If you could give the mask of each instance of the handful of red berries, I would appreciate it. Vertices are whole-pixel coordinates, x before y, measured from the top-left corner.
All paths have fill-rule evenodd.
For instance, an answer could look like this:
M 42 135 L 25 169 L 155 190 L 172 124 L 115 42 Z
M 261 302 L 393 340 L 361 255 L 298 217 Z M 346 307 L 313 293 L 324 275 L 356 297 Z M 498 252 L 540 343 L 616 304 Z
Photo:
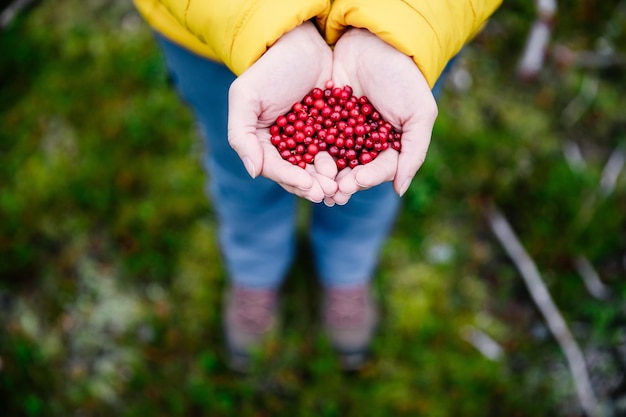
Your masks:
M 295 103 L 287 114 L 280 116 L 270 128 L 271 142 L 278 150 L 282 158 L 303 168 L 314 162 L 315 155 L 321 151 L 327 151 L 334 159 L 339 170 L 349 167 L 353 168 L 360 164 L 364 165 L 375 159 L 379 153 L 389 148 L 401 151 L 401 135 L 389 122 L 385 121 L 365 96 L 355 97 L 351 86 L 335 87 L 333 81 L 327 81 L 324 89 L 314 88 L 299 102 Z

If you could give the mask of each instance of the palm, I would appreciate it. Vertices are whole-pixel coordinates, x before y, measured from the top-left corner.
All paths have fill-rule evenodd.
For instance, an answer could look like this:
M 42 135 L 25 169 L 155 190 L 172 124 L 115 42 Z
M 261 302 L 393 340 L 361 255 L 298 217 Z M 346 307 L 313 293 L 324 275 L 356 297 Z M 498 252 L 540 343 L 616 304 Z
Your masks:
M 304 170 L 283 160 L 276 149 L 269 141 L 269 126 L 281 115 L 287 112 L 293 104 L 298 101 L 314 87 L 322 85 L 330 76 L 332 68 L 332 52 L 322 39 L 312 24 L 305 24 L 285 35 L 273 46 L 252 66 L 233 83 L 230 93 L 229 114 L 229 141 L 240 156 L 251 158 L 257 174 L 267 177 L 275 181 L 288 191 L 317 202 L 321 201 L 325 195 L 334 194 L 336 187 L 333 173 L 323 168 L 310 167 Z
M 333 58 L 333 80 L 340 85 L 348 84 L 352 86 L 355 94 L 366 95 L 383 116 L 396 128 L 403 132 L 402 143 L 403 147 L 400 153 L 390 149 L 380 154 L 378 158 L 369 164 L 342 172 L 337 179 L 340 191 L 335 199 L 339 200 L 359 190 L 369 188 L 387 181 L 394 181 L 394 187 L 399 194 L 403 193 L 425 158 L 437 110 L 435 102 L 429 87 L 420 71 L 411 59 L 366 30 L 360 29 L 351 29 L 339 40 L 335 48 Z

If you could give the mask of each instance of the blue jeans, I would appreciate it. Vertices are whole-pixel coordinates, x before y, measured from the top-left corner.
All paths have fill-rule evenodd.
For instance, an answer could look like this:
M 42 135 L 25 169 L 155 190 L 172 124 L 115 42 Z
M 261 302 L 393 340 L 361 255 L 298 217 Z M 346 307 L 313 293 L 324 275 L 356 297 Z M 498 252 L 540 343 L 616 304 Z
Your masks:
M 157 34 L 157 39 L 164 53 L 166 64 L 178 93 L 191 109 L 200 127 L 205 144 L 204 164 L 207 174 L 207 191 L 218 216 L 218 236 L 227 271 L 232 281 L 243 286 L 258 288 L 277 288 L 283 281 L 294 259 L 295 250 L 297 198 L 272 181 L 262 177 L 252 179 L 247 173 L 241 161 L 227 141 L 227 128 L 228 90 L 236 76 L 223 65 L 194 54 Z M 398 212 L 400 201 L 389 181 L 371 189 L 354 194 L 346 205 L 328 207 L 321 203 L 312 205 L 309 234 L 317 275 L 324 286 L 350 286 L 364 283 L 371 279 L 377 266 L 381 247 L 387 238 Z

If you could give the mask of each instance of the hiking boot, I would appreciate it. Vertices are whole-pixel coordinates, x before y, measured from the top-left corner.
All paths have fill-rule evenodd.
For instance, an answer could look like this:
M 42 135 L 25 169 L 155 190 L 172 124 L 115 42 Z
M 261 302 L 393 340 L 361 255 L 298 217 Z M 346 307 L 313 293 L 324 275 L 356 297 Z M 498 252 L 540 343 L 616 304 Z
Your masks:
M 235 285 L 230 288 L 226 295 L 223 322 L 227 346 L 229 351 L 231 368 L 245 373 L 250 368 L 254 354 L 260 351 L 264 342 L 270 336 L 277 326 L 277 291 L 265 289 L 253 289 Z
M 340 356 L 343 369 L 348 370 L 357 370 L 361 368 L 367 358 L 369 348 L 378 324 L 378 311 L 368 283 L 355 287 L 331 287 L 325 290 L 323 315 L 324 325 L 333 346 Z

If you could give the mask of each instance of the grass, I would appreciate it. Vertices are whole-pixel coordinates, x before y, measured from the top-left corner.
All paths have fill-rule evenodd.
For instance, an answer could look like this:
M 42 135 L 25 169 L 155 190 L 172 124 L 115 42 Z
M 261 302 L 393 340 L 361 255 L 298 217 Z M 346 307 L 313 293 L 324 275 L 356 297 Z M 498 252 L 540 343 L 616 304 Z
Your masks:
M 522 2 L 511 2 L 500 10 L 486 33 L 464 52 L 460 65 L 474 76 L 471 90 L 446 89 L 428 159 L 405 198 L 403 212 L 386 247 L 375 279 L 385 319 L 369 365 L 356 375 L 341 372 L 317 321 L 319 289 L 312 272 L 304 229 L 308 209 L 302 205 L 299 255 L 285 286 L 283 333 L 265 361 L 248 377 L 232 373 L 225 365 L 220 324 L 221 295 L 226 279 L 219 252 L 211 203 L 205 196 L 198 138 L 190 114 L 169 86 L 166 71 L 149 29 L 127 2 L 69 1 L 40 4 L 19 16 L 0 36 L 2 86 L 0 97 L 0 313 L 4 328 L 0 336 L 0 394 L 6 416 L 199 416 L 510 416 L 581 415 L 562 354 L 547 332 L 516 271 L 489 231 L 482 214 L 485 202 L 493 201 L 503 209 L 539 266 L 557 302 L 589 357 L 598 395 L 606 410 L 618 410 L 620 365 L 609 355 L 623 345 L 624 235 L 625 186 L 622 173 L 611 196 L 592 200 L 608 156 L 625 142 L 621 101 L 626 84 L 622 75 L 573 67 L 566 72 L 548 64 L 538 82 L 525 85 L 513 79 L 512 71 L 533 12 Z M 558 40 L 585 49 L 603 33 L 607 19 L 617 24 L 626 20 L 607 5 L 586 16 L 588 0 L 563 13 Z M 586 291 L 571 261 L 579 254 L 587 255 L 615 296 L 610 301 L 594 300 Z M 566 126 L 558 116 L 589 76 L 599 79 L 598 95 L 575 126 Z M 467 329 L 479 330 L 501 345 L 503 356 L 493 361 L 466 340 Z M 573 170 L 561 153 L 565 139 L 579 142 L 587 162 L 585 169 Z M 610 40 L 618 46 L 625 35 L 617 30 Z

